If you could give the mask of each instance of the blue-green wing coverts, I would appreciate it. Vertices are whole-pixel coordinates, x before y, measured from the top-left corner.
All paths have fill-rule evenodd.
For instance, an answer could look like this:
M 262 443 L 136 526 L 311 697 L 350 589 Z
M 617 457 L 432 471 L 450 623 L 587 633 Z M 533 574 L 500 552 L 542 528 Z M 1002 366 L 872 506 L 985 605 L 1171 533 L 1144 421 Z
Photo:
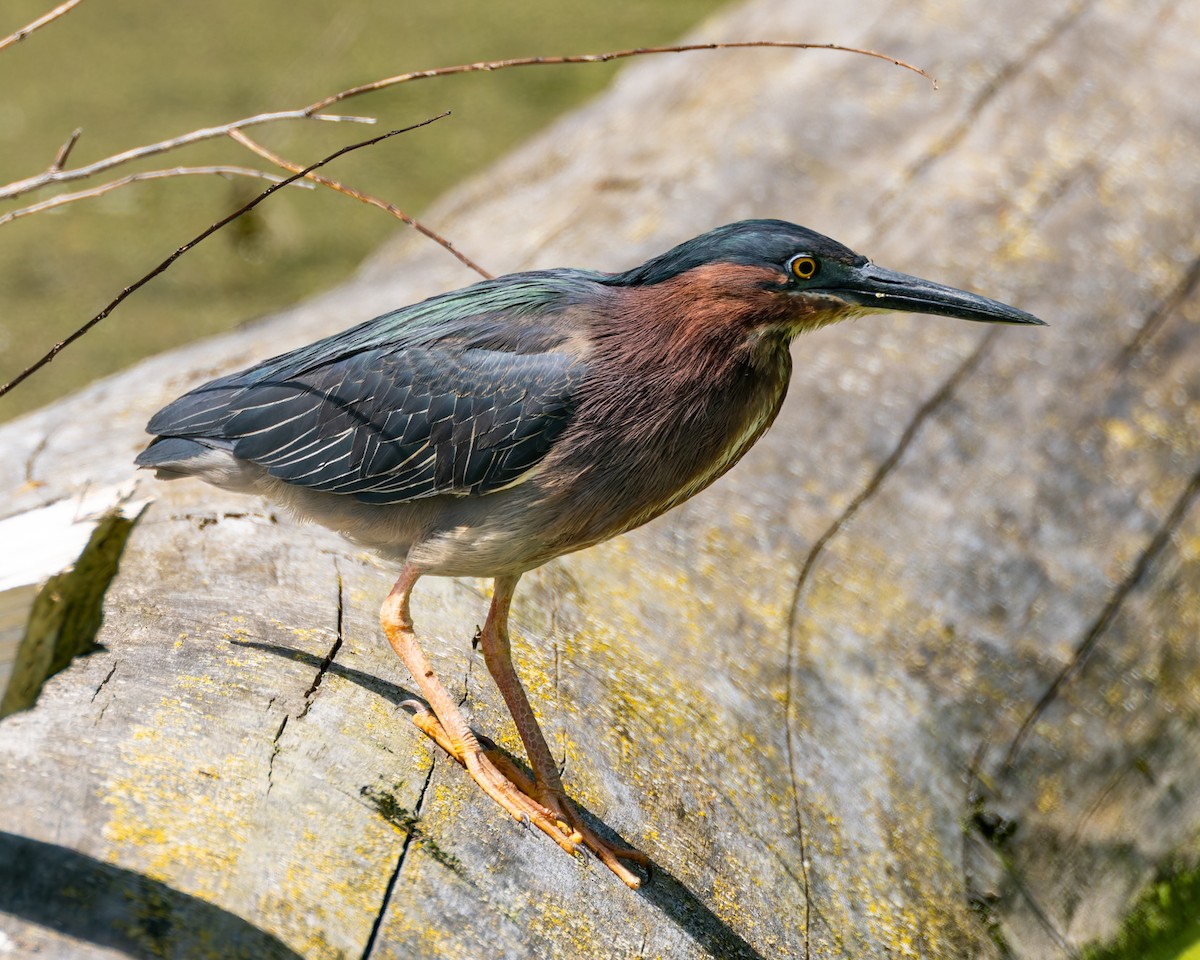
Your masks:
M 579 271 L 552 271 L 493 280 L 408 307 L 193 390 L 159 412 L 147 427 L 160 438 L 138 457 L 139 465 L 165 468 L 214 449 L 259 465 L 283 482 L 349 496 L 366 503 L 393 504 L 429 496 L 485 494 L 515 483 L 545 457 L 572 417 L 575 393 L 587 372 L 586 362 L 568 348 L 571 330 L 555 321 L 599 277 Z

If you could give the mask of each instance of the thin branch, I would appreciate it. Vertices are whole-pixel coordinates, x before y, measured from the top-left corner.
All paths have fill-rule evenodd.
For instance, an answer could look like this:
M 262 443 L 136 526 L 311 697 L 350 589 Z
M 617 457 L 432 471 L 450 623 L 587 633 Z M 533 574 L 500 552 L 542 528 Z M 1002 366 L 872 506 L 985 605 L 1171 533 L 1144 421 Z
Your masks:
M 782 41 L 742 41 L 639 48 L 593 54 L 556 57 L 533 57 L 473 63 L 406 73 L 350 88 L 317 101 L 301 109 L 260 114 L 220 125 L 201 129 L 173 138 L 123 152 L 73 170 L 59 170 L 52 167 L 37 175 L 0 187 L 0 200 L 12 198 L 52 184 L 88 178 L 120 164 L 151 156 L 194 143 L 229 135 L 234 131 L 283 120 L 304 119 L 374 123 L 374 118 L 355 116 L 332 116 L 318 113 L 333 104 L 355 96 L 416 80 L 474 72 L 487 72 L 515 67 L 583 63 L 602 63 L 636 56 L 727 49 L 758 48 L 814 49 L 840 51 L 880 59 L 911 71 L 929 80 L 936 87 L 935 79 L 920 68 L 891 56 L 870 50 L 839 45 Z
M 248 212 L 281 188 L 302 178 L 347 153 L 371 146 L 390 138 L 428 125 L 450 114 L 446 112 L 405 128 L 397 129 L 341 148 L 313 164 L 271 186 L 240 208 L 207 228 L 197 236 L 180 247 L 151 271 L 123 290 L 103 310 L 65 339 L 57 343 L 43 356 L 11 380 L 0 387 L 0 396 L 4 395 L 55 358 L 61 351 L 84 335 L 101 321 L 134 292 L 165 271 L 180 257 L 229 223 Z
M 391 203 L 364 193 L 337 181 L 318 174 L 309 173 L 307 179 L 385 211 L 412 227 L 447 250 L 466 266 L 486 279 L 492 279 L 493 275 L 484 269 L 454 247 L 450 241 L 418 221 Z M 243 131 L 235 130 L 230 133 L 231 138 L 266 160 L 292 172 L 300 170 L 300 165 L 286 160 L 250 138 Z
M 91 188 L 71 193 L 60 194 L 41 202 L 0 215 L 0 226 L 20 218 L 80 200 L 96 197 L 135 182 L 179 176 L 198 175 L 244 176 L 280 182 L 283 178 L 253 168 L 227 165 L 193 167 L 178 167 L 137 173 Z M 297 182 L 294 186 L 313 189 L 309 183 Z
M 41 17 L 33 21 L 0 41 L 0 51 L 23 40 L 31 33 L 64 15 L 83 0 L 68 0 Z
M 60 148 L 55 157 L 49 169 L 52 171 L 58 171 L 64 166 L 71 152 L 78 141 L 82 133 L 82 128 L 76 128 Z
M 0 187 L 0 200 L 10 199 L 49 185 L 85 179 L 122 164 L 156 155 L 191 144 L 228 135 L 233 130 L 282 120 L 297 119 L 311 119 L 339 122 L 375 123 L 375 118 L 354 116 L 326 115 L 314 117 L 303 109 L 259 114 L 224 124 L 192 131 L 186 134 L 122 152 L 87 165 L 69 170 L 56 169 L 53 164 L 42 173 Z
M 120 165 L 198 142 L 234 134 L 252 126 L 289 119 L 309 119 L 339 122 L 375 123 L 374 117 L 323 115 L 319 111 L 350 97 L 415 80 L 473 72 L 486 72 L 513 67 L 581 63 L 600 63 L 642 55 L 745 48 L 825 49 L 882 59 L 927 78 L 936 89 L 936 80 L 925 71 L 902 60 L 875 51 L 838 45 L 782 41 L 744 41 L 639 48 L 602 53 L 557 57 L 534 57 L 474 63 L 402 74 L 345 90 L 300 109 L 259 114 L 221 125 L 196 130 L 180 136 L 119 153 L 74 170 L 61 169 L 77 137 L 74 133 L 47 169 L 40 174 L 0 187 L 0 200 L 9 199 L 48 185 L 83 179 Z M 98 314 L 64 340 L 55 344 L 44 356 L 0 388 L 0 397 L 10 391 L 110 314 L 128 296 L 168 268 L 179 257 L 227 223 L 247 212 L 282 186 L 293 183 L 341 155 L 422 126 L 449 114 L 445 113 L 421 123 L 349 146 L 273 185 L 242 208 L 212 226 L 180 248 L 148 274 L 124 290 Z M 338 188 L 361 200 L 381 205 L 444 245 L 474 269 L 484 273 L 446 243 L 401 214 L 397 209 L 338 184 Z M 1 43 L 0 48 L 23 38 L 29 32 L 74 7 L 80 0 L 69 0 L 41 19 Z
M 422 79 L 474 72 L 487 72 L 515 67 L 583 63 L 602 63 L 625 58 L 645 55 L 727 49 L 772 47 L 794 49 L 820 49 L 844 52 L 881 59 L 911 71 L 929 80 L 936 90 L 936 80 L 921 68 L 886 54 L 875 51 L 828 43 L 812 43 L 781 41 L 737 41 L 636 48 L 595 54 L 553 57 L 531 57 L 481 62 L 405 73 L 351 88 L 317 101 L 305 108 L 305 112 L 312 115 L 344 99 L 396 85 Z

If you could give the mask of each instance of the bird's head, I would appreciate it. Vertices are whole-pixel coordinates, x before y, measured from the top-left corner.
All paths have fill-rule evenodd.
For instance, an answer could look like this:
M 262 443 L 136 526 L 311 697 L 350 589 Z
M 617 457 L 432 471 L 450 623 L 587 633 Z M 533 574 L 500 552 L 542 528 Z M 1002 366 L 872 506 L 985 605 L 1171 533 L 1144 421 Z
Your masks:
M 652 298 L 683 304 L 685 313 L 699 323 L 739 324 L 748 333 L 778 332 L 786 341 L 798 333 L 866 313 L 892 311 L 941 315 L 979 322 L 1042 325 L 1043 321 L 1028 313 L 983 296 L 879 267 L 863 256 L 812 230 L 779 220 L 749 220 L 723 226 L 684 243 L 638 267 L 607 279 L 611 286 L 640 290 Z

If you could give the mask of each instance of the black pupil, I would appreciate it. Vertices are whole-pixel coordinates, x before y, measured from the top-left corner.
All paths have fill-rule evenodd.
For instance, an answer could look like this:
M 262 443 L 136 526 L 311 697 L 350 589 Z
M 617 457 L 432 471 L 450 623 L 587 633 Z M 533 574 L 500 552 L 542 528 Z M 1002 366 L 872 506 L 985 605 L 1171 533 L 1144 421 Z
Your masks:
M 805 279 L 811 278 L 816 273 L 816 265 L 815 261 L 809 258 L 802 258 L 795 263 L 795 272 L 800 278 Z

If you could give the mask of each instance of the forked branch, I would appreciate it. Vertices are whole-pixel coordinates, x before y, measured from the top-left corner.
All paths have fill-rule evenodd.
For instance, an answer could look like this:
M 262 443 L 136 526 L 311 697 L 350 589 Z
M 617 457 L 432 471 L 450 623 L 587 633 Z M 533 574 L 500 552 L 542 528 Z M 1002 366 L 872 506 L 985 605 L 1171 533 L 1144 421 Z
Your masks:
M 118 305 L 151 280 L 168 269 L 177 259 L 229 223 L 248 212 L 278 190 L 302 178 L 347 153 L 376 144 L 391 137 L 423 127 L 449 115 L 444 113 L 408 127 L 387 132 L 378 136 L 343 147 L 313 164 L 271 186 L 232 213 L 213 224 L 176 250 L 151 271 L 126 288 L 95 316 L 69 336 L 53 345 L 48 352 L 11 380 L 0 386 L 1 397 L 55 358 L 61 351 L 84 335 L 109 315 Z
M 211 165 L 195 167 L 178 167 L 135 173 L 91 188 L 69 193 L 62 193 L 37 203 L 0 215 L 0 226 L 17 219 L 77 201 L 100 196 L 131 183 L 179 176 L 198 175 L 241 176 L 266 180 L 278 183 L 284 178 L 253 168 L 227 165 Z M 311 188 L 310 183 L 296 182 L 297 187 Z
M 310 172 L 307 179 L 385 211 L 412 227 L 423 235 L 439 244 L 463 263 L 485 279 L 491 279 L 492 275 L 454 247 L 450 241 L 389 202 L 364 193 L 335 180 Z M 285 159 L 253 140 L 240 129 L 230 133 L 231 138 L 266 160 L 284 169 L 295 172 L 301 169 L 299 165 Z
M 21 28 L 12 34 L 0 40 L 0 51 L 23 40 L 29 35 L 38 29 L 50 23 L 64 15 L 79 4 L 83 0 L 66 0 L 61 4 L 42 16 Z
M 288 119 L 313 119 L 337 122 L 375 123 L 375 118 L 333 115 L 310 116 L 304 109 L 260 114 L 223 124 L 200 129 L 172 138 L 121 152 L 78 168 L 62 169 L 58 159 L 41 173 L 0 187 L 0 200 L 10 199 L 53 184 L 76 181 L 94 176 L 120 165 L 154 156 L 192 144 L 229 135 L 234 130 Z M 64 153 L 60 149 L 59 158 Z
M 884 60 L 911 71 L 927 79 L 936 86 L 934 79 L 922 69 L 899 59 L 876 51 L 833 44 L 755 40 L 636 48 L 593 54 L 553 57 L 531 57 L 479 62 L 405 73 L 349 88 L 298 109 L 262 113 L 223 124 L 200 129 L 172 138 L 122 152 L 74 169 L 62 169 L 63 153 L 44 172 L 0 187 L 0 200 L 9 199 L 49 185 L 88 178 L 125 163 L 150 157 L 191 144 L 224 136 L 255 126 L 287 120 L 316 120 L 342 122 L 375 123 L 374 117 L 329 115 L 319 112 L 341 101 L 370 92 L 422 79 L 476 72 L 487 72 L 518 67 L 610 62 L 615 60 L 647 55 L 747 48 L 820 49 L 850 53 Z
M 289 119 L 309 119 L 339 122 L 375 123 L 374 117 L 323 114 L 319 111 L 352 97 L 417 80 L 459 74 L 522 67 L 604 62 L 645 55 L 747 48 L 821 49 L 838 51 L 885 60 L 928 79 L 936 90 L 936 81 L 922 69 L 894 57 L 870 50 L 839 45 L 784 41 L 736 41 L 635 48 L 595 54 L 554 57 L 533 57 L 481 62 L 400 74 L 344 90 L 299 109 L 258 114 L 225 124 L 199 129 L 176 137 L 122 152 L 81 167 L 64 169 L 81 131 L 75 130 L 43 172 L 0 188 L 0 200 L 10 199 L 45 186 L 84 179 L 121 165 L 202 141 L 229 136 L 263 158 L 294 172 L 178 249 L 148 274 L 121 292 L 101 312 L 0 388 L 0 397 L 54 359 L 59 352 L 92 329 L 132 293 L 171 266 L 174 261 L 222 227 L 259 204 L 279 188 L 306 178 L 388 211 L 447 249 L 466 265 L 486 278 L 489 274 L 455 249 L 451 243 L 391 204 L 324 177 L 311 176 L 314 171 L 342 155 L 427 124 L 448 114 L 347 146 L 302 170 L 249 138 L 244 132 L 247 128 Z M 180 168 L 136 174 L 88 190 L 61 196 L 13 212 L 0 219 L 0 225 L 21 216 L 102 193 L 135 181 L 200 172 L 219 172 L 270 177 L 244 168 Z M 65 14 L 82 0 L 68 0 L 38 20 L 0 42 L 0 49 L 19 41 L 39 27 Z

